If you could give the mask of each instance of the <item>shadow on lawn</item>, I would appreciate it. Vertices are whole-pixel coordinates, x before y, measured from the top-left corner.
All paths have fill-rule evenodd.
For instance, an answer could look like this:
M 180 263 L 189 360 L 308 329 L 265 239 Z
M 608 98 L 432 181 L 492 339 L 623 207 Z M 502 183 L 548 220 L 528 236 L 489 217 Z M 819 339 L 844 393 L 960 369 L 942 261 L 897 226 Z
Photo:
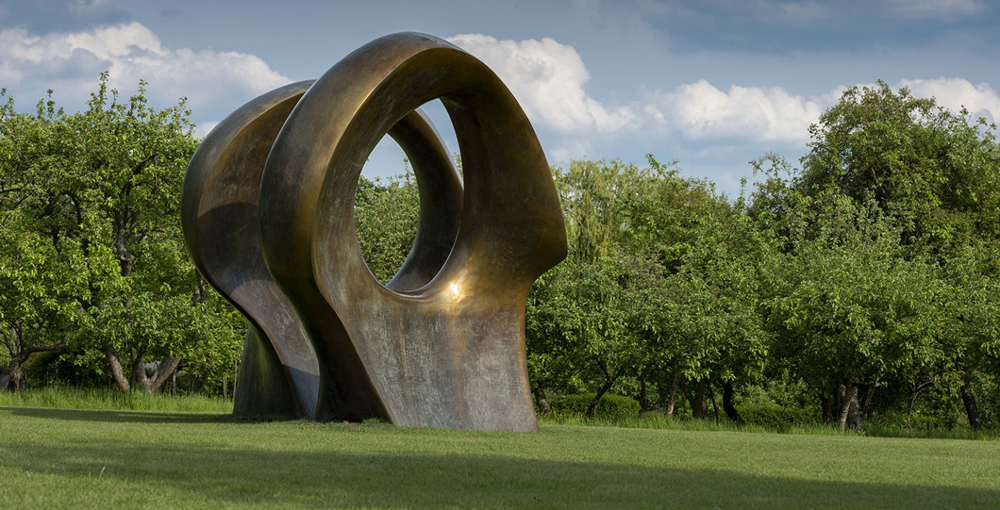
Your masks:
M 8 412 L 12 415 L 37 418 L 79 421 L 133 423 L 228 423 L 244 421 L 261 421 L 242 418 L 227 414 L 131 411 L 103 410 L 85 410 L 27 407 L 0 407 L 0 411 Z
M 991 508 L 1000 500 L 1000 490 L 857 482 L 837 482 L 757 476 L 727 470 L 663 468 L 601 463 L 540 460 L 503 456 L 449 455 L 376 451 L 366 454 L 339 451 L 330 443 L 318 442 L 313 452 L 270 446 L 258 449 L 209 447 L 186 444 L 98 441 L 83 444 L 27 444 L 4 453 L 3 463 L 32 473 L 64 477 L 60 485 L 87 484 L 97 475 L 130 484 L 142 483 L 147 489 L 122 486 L 133 503 L 138 491 L 168 492 L 187 505 L 214 507 L 225 504 L 312 507 L 358 507 L 627 508 L 949 508 Z M 70 420 L 69 415 L 85 413 L 86 419 L 96 419 L 92 412 L 113 415 L 105 421 L 127 420 L 148 423 L 220 420 L 220 416 L 182 416 L 165 414 L 13 409 L 16 414 Z

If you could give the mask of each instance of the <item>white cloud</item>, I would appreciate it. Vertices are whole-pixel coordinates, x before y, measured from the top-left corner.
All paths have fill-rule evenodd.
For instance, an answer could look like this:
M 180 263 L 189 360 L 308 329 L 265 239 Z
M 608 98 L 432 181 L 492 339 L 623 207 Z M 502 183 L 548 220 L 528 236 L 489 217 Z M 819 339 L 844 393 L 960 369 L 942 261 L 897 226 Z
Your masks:
M 529 39 L 521 41 L 501 40 L 483 34 L 460 34 L 447 39 L 484 61 L 507 85 L 525 110 L 532 122 L 561 133 L 578 134 L 587 132 L 612 133 L 636 128 L 637 115 L 631 107 L 610 108 L 586 94 L 585 87 L 590 77 L 581 57 L 572 46 L 561 44 L 551 38 Z
M 840 85 L 821 95 L 808 96 L 791 92 L 781 87 L 752 87 L 733 85 L 723 91 L 705 80 L 683 84 L 670 91 L 642 91 L 640 101 L 612 109 L 587 94 L 586 85 L 590 77 L 582 58 L 572 46 L 562 44 L 552 39 L 504 40 L 481 34 L 460 34 L 448 39 L 486 62 L 510 88 L 534 123 L 562 136 L 552 153 L 557 160 L 583 156 L 592 146 L 585 138 L 637 130 L 644 127 L 658 133 L 677 133 L 684 138 L 696 141 L 740 140 L 792 144 L 808 141 L 810 124 L 817 122 L 822 112 L 837 102 L 847 87 Z M 918 97 L 935 97 L 941 105 L 956 111 L 964 105 L 976 116 L 982 115 L 990 119 L 1000 119 L 1000 96 L 987 84 L 975 85 L 961 78 L 940 78 L 929 80 L 902 80 L 894 88 L 906 86 Z M 941 4 L 953 11 L 974 8 L 975 2 L 952 0 Z M 907 2 L 909 9 L 930 9 L 919 2 Z
M 935 97 L 938 104 L 954 111 L 958 111 L 964 106 L 976 119 L 980 116 L 986 117 L 991 120 L 1000 118 L 1000 96 L 988 83 L 973 84 L 967 80 L 959 78 L 941 78 L 926 80 L 921 79 L 903 80 L 897 84 L 897 88 L 907 86 L 916 97 Z
M 809 124 L 817 120 L 823 108 L 820 102 L 790 93 L 779 87 L 767 88 L 732 86 L 726 91 L 720 90 L 703 79 L 694 83 L 681 85 L 672 92 L 655 91 L 646 94 L 649 104 L 645 111 L 666 126 L 678 131 L 685 137 L 694 140 L 743 138 L 753 140 L 789 142 L 807 140 Z
M 579 52 L 552 39 L 502 40 L 479 34 L 461 34 L 448 39 L 485 61 L 507 84 L 536 125 L 556 135 L 552 156 L 559 160 L 587 155 L 595 141 L 622 133 L 649 134 L 658 138 L 677 134 L 686 139 L 707 142 L 723 140 L 786 143 L 801 143 L 808 139 L 808 125 L 817 121 L 821 112 L 839 99 L 846 87 L 840 85 L 819 96 L 804 96 L 779 87 L 751 87 L 735 85 L 723 90 L 703 79 L 670 90 L 639 91 L 635 101 L 613 108 L 588 95 L 586 88 L 590 75 Z M 133 90 L 140 78 L 150 82 L 149 96 L 168 105 L 185 95 L 196 112 L 262 93 L 291 81 L 256 56 L 243 53 L 168 47 L 144 25 L 133 22 L 72 32 L 35 35 L 22 28 L 0 29 L 0 88 L 35 91 L 54 88 L 60 98 L 83 100 L 93 91 L 98 73 L 109 69 L 111 85 L 123 91 Z M 1000 120 L 1000 95 L 987 83 L 974 84 L 963 78 L 901 80 L 894 88 L 906 86 L 918 97 L 936 97 L 940 105 L 958 111 L 963 105 L 975 115 Z M 197 132 L 201 137 L 209 132 L 223 112 L 214 112 L 200 120 Z
M 680 134 L 687 139 L 699 141 L 739 139 L 786 143 L 796 143 L 808 140 L 808 126 L 818 121 L 820 114 L 838 101 L 847 87 L 842 85 L 835 87 L 825 94 L 810 97 L 791 93 L 780 87 L 771 88 L 732 86 L 726 91 L 720 90 L 703 79 L 693 83 L 681 85 L 671 92 L 655 91 L 645 93 L 647 104 L 643 110 L 648 119 Z M 1000 95 L 987 83 L 975 85 L 963 78 L 943 78 L 902 80 L 894 85 L 894 90 L 907 86 L 916 97 L 936 98 L 939 105 L 957 112 L 964 106 L 972 113 L 974 118 L 982 116 L 989 120 L 1000 119 Z
M 289 82 L 288 78 L 273 70 L 261 59 L 251 54 L 166 47 L 152 31 L 137 21 L 123 24 L 99 27 L 79 32 L 57 33 L 38 36 L 20 28 L 0 29 L 0 86 L 39 89 L 54 87 L 60 95 L 80 99 L 94 88 L 98 73 L 110 70 L 110 85 L 121 90 L 133 90 L 141 78 L 150 82 L 149 96 L 165 102 L 173 102 L 183 96 L 188 97 L 190 105 L 195 108 L 235 96 L 254 96 Z M 84 5 L 100 5 L 99 0 Z

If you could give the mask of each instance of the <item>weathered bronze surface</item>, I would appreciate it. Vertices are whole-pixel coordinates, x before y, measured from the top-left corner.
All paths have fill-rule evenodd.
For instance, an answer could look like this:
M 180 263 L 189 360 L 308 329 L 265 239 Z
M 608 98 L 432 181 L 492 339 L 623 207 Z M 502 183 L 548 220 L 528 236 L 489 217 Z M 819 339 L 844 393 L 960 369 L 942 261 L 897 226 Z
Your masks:
M 353 52 L 316 81 L 290 85 L 259 97 L 233 113 L 208 136 L 193 158 L 185 181 L 182 218 L 188 245 L 199 271 L 250 319 L 236 412 L 270 412 L 332 420 L 380 418 L 402 425 L 495 430 L 535 430 L 537 426 L 528 387 L 524 341 L 524 303 L 533 280 L 566 256 L 566 240 L 562 216 L 546 160 L 526 115 L 499 78 L 480 61 L 443 40 L 422 34 L 406 33 L 383 37 Z M 421 199 L 419 227 L 414 246 L 398 274 L 383 287 L 367 269 L 357 241 L 353 217 L 355 187 L 368 155 L 386 132 L 396 140 L 413 163 Z M 433 99 L 441 99 L 455 127 L 463 162 L 464 187 L 432 125 L 416 108 Z

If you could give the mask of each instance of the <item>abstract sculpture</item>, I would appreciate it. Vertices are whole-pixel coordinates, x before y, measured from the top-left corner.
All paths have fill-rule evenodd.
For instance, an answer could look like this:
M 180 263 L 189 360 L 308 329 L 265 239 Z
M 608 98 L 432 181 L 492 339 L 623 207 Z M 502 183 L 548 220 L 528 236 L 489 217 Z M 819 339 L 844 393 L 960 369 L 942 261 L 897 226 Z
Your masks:
M 526 115 L 497 76 L 479 60 L 439 38 L 406 32 L 380 38 L 353 52 L 316 81 L 288 85 L 248 102 L 220 123 L 201 144 L 188 167 L 182 198 L 182 219 L 187 245 L 201 274 L 245 315 L 250 322 L 235 404 L 236 413 L 276 413 L 325 420 L 383 419 L 399 425 L 491 430 L 537 430 L 528 384 L 524 337 L 524 305 L 534 279 L 566 257 L 566 236 L 558 199 L 544 155 Z M 383 287 L 367 269 L 357 241 L 353 217 L 355 187 L 368 154 L 386 133 L 396 140 L 413 164 L 420 195 L 420 220 L 414 245 L 397 275 Z M 416 108 L 440 98 L 454 125 L 463 161 L 464 186 L 433 126 Z

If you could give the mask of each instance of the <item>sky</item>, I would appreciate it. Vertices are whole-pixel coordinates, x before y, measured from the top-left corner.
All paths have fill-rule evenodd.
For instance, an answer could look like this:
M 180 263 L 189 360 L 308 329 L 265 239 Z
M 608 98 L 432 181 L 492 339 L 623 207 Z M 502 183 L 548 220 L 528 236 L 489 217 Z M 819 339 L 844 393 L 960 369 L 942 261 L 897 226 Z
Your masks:
M 796 162 L 808 149 L 808 127 L 850 87 L 884 81 L 955 110 L 966 107 L 977 116 L 1000 121 L 1000 2 L 981 0 L 844 0 L 836 2 L 764 0 L 657 1 L 653 0 L 452 1 L 188 0 L 0 0 L 0 83 L 26 112 L 51 88 L 58 103 L 72 111 L 82 107 L 102 71 L 109 71 L 111 84 L 125 96 L 134 92 L 140 79 L 146 80 L 152 104 L 166 108 L 186 96 L 200 137 L 242 103 L 287 83 L 318 77 L 348 53 L 379 36 L 412 30 L 442 37 L 480 58 L 504 80 L 529 116 L 550 162 L 560 166 L 575 158 L 615 158 L 642 164 L 649 152 L 661 161 L 676 161 L 684 176 L 712 179 L 723 193 L 737 194 L 742 178 L 753 179 L 749 161 L 771 151 Z M 403 171 L 402 151 L 387 139 L 376 148 L 364 171 L 367 176 L 397 175 Z M 452 151 L 458 147 L 443 107 L 436 102 L 424 106 Z

